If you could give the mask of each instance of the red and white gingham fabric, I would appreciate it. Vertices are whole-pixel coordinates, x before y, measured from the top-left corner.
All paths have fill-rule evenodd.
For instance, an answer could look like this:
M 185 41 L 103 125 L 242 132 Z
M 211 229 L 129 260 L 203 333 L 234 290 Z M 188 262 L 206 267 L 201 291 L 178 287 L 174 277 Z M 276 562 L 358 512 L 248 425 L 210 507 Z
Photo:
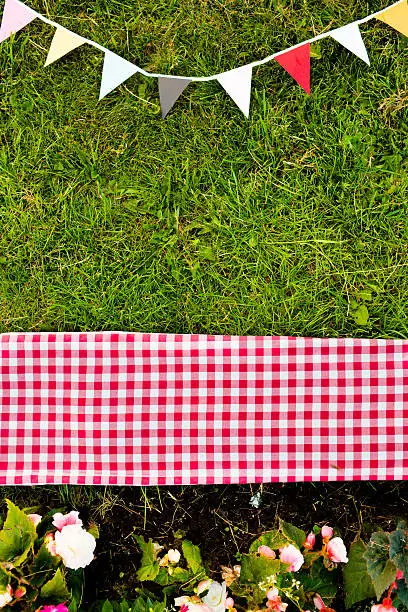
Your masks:
M 129 485 L 230 483 L 372 479 L 404 479 L 408 477 L 408 441 L 404 436 L 408 426 L 408 342 L 387 340 L 317 339 L 278 337 L 235 337 L 117 333 L 13 334 L 0 336 L 0 416 L 0 485 L 53 483 Z

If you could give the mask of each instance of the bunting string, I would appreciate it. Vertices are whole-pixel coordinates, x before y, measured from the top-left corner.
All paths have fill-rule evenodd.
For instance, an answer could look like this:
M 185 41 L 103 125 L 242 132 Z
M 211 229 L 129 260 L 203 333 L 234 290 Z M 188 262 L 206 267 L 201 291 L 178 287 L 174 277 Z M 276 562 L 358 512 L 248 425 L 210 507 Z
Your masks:
M 359 27 L 363 24 L 375 19 L 385 23 L 408 37 L 408 7 L 407 0 L 400 0 L 386 8 L 343 26 L 321 34 L 264 58 L 225 72 L 201 77 L 172 75 L 150 72 L 123 58 L 93 40 L 81 36 L 42 15 L 29 7 L 19 0 L 5 0 L 2 22 L 0 28 L 0 43 L 25 27 L 34 20 L 38 19 L 56 29 L 49 51 L 45 65 L 48 66 L 80 46 L 87 44 L 103 52 L 105 57 L 104 61 L 99 100 L 103 98 L 136 73 L 146 77 L 158 79 L 160 99 L 163 119 L 167 114 L 190 82 L 207 82 L 217 80 L 245 115 L 249 116 L 252 74 L 254 68 L 268 63 L 274 60 L 282 66 L 306 92 L 310 95 L 310 48 L 312 43 L 331 37 L 370 66 L 370 60 Z

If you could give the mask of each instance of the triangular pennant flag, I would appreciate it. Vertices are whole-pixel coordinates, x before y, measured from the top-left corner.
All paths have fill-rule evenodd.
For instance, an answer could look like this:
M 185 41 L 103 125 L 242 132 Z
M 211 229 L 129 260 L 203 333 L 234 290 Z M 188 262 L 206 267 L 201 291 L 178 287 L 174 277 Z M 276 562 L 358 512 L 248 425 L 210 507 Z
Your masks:
M 405 1 L 394 5 L 377 16 L 377 19 L 389 25 L 396 30 L 401 33 L 408 37 L 408 5 Z
M 217 75 L 217 79 L 222 86 L 234 101 L 248 119 L 249 116 L 251 94 L 252 66 L 244 66 Z
M 330 36 L 370 66 L 370 62 L 364 42 L 362 38 L 358 23 L 352 23 L 334 30 L 330 34 Z
M 275 57 L 275 59 L 298 83 L 309 95 L 310 93 L 310 43 L 305 43 L 305 44 L 280 54 Z
M 45 66 L 47 66 L 51 64 L 75 49 L 87 42 L 84 38 L 70 31 L 61 28 L 57 28 L 54 35 L 49 51 Z
M 107 50 L 105 55 L 99 100 L 100 100 L 107 95 L 129 78 L 139 71 L 138 67 L 130 62 L 112 52 Z
M 162 118 L 164 119 L 184 90 L 191 81 L 190 79 L 169 77 L 159 77 L 159 92 L 162 114 Z
M 18 32 L 34 20 L 39 15 L 37 13 L 18 0 L 6 0 L 4 8 L 2 20 L 0 28 L 0 43 L 6 40 L 13 33 Z

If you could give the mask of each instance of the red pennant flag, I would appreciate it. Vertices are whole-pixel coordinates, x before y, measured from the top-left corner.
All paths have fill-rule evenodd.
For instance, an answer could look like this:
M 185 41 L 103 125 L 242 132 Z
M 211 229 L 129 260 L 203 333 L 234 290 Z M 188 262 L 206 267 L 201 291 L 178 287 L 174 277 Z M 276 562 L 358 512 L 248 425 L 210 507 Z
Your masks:
M 275 57 L 276 61 L 291 75 L 306 92 L 310 96 L 310 42 L 303 45 L 290 50 Z

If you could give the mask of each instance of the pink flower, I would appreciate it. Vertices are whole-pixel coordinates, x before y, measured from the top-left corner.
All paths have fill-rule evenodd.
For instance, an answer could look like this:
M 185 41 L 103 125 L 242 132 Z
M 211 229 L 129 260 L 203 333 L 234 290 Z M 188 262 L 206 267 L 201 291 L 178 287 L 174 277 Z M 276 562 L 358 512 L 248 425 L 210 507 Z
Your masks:
M 371 609 L 371 612 L 398 612 L 398 610 L 394 607 L 393 607 L 391 598 L 384 598 L 382 603 L 380 604 L 373 605 Z
M 33 523 L 35 527 L 41 522 L 42 518 L 42 516 L 38 514 L 28 514 L 27 516 Z
M 55 513 L 52 518 L 54 519 L 52 524 L 60 531 L 62 530 L 64 526 L 71 525 L 77 525 L 82 526 L 83 524 L 81 519 L 79 519 L 79 512 L 73 511 L 63 516 L 62 513 Z
M 261 545 L 258 549 L 257 552 L 262 556 L 268 558 L 275 559 L 276 557 L 276 555 L 274 551 L 269 547 L 265 545 Z
M 396 580 L 400 580 L 404 578 L 404 575 L 402 571 L 400 570 L 398 570 L 396 576 Z
M 41 608 L 40 608 L 39 612 L 68 612 L 68 608 L 63 604 L 60 604 L 56 605 L 46 605 Z
M 47 549 L 51 556 L 57 556 L 56 545 L 55 541 L 54 536 L 51 532 L 45 536 L 44 541 L 45 544 Z
M 336 563 L 348 563 L 347 552 L 345 546 L 341 538 L 335 536 L 327 545 L 327 550 L 328 558 L 332 561 Z
M 279 549 L 280 555 L 280 560 L 284 563 L 289 563 L 290 565 L 288 571 L 294 572 L 298 571 L 304 562 L 304 558 L 300 550 L 293 545 L 289 544 Z
M 0 594 L 0 608 L 2 608 L 8 605 L 12 600 L 13 590 L 10 584 L 6 586 L 6 588 L 5 592 Z
M 321 612 L 334 612 L 336 611 L 332 609 L 326 606 L 326 605 L 319 594 L 317 593 L 313 599 L 313 601 L 317 609 Z
M 304 544 L 303 543 L 304 548 L 308 550 L 312 550 L 315 544 L 315 540 L 316 538 L 314 533 L 309 533 Z
M 233 598 L 229 597 L 225 600 L 225 608 L 228 610 L 230 610 L 234 609 L 234 602 Z
M 199 597 L 195 596 L 190 597 L 186 596 L 182 596 L 175 599 L 174 602 L 175 605 L 180 607 L 180 612 L 212 612 L 210 608 L 205 604 L 201 601 Z
M 326 542 L 332 538 L 333 534 L 333 529 L 330 527 L 326 525 L 324 526 L 323 526 L 321 530 L 321 534 L 323 538 Z
M 275 587 L 270 589 L 267 593 L 267 597 L 268 601 L 266 604 L 267 608 L 268 608 L 277 612 L 285 612 L 288 605 L 287 603 L 283 603 L 279 594 L 279 590 Z
M 179 551 L 176 549 L 169 549 L 167 554 L 169 562 L 175 564 L 179 563 L 180 559 L 181 556 Z

